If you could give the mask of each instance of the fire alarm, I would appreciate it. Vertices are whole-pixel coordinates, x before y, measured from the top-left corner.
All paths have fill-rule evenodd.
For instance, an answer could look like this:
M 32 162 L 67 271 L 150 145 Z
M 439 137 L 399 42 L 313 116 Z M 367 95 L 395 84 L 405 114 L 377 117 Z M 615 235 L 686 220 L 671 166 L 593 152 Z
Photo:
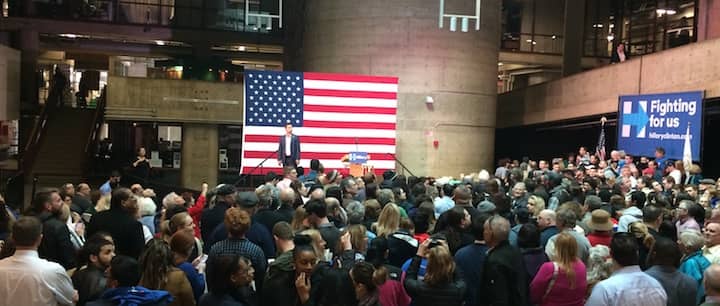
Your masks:
M 435 139 L 434 141 L 433 139 L 433 147 L 437 149 L 439 146 L 439 140 Z

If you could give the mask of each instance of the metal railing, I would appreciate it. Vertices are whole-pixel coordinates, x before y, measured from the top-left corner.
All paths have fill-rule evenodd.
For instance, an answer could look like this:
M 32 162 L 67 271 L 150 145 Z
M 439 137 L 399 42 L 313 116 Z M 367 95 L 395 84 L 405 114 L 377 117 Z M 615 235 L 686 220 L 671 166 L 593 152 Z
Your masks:
M 98 144 L 100 141 L 100 134 L 104 121 L 104 117 L 106 105 L 106 100 L 107 98 L 106 93 L 107 85 L 102 90 L 101 94 L 97 101 L 93 118 L 92 130 L 87 139 L 85 146 L 85 163 L 84 167 L 86 175 L 89 175 L 93 169 L 93 162 L 98 149 Z

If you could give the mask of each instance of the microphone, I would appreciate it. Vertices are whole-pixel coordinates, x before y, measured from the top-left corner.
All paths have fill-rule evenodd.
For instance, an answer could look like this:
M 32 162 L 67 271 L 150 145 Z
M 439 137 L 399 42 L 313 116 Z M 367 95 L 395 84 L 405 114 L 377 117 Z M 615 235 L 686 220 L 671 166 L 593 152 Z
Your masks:
M 356 148 L 356 152 L 360 151 L 359 150 L 358 139 L 358 137 L 355 137 L 354 139 Z

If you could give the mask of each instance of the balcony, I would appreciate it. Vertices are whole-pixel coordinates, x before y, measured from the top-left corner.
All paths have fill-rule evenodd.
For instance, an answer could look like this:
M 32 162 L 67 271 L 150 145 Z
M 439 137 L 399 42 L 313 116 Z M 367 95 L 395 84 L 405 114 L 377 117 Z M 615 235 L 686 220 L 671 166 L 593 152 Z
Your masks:
M 31 1 L 8 0 L 8 17 L 47 19 L 59 21 L 89 22 L 106 24 L 143 26 L 146 31 L 155 27 L 190 30 L 205 30 L 256 33 L 268 35 L 281 35 L 282 25 L 282 15 L 281 0 L 240 0 L 218 1 L 188 0 L 120 0 L 60 1 L 60 3 Z

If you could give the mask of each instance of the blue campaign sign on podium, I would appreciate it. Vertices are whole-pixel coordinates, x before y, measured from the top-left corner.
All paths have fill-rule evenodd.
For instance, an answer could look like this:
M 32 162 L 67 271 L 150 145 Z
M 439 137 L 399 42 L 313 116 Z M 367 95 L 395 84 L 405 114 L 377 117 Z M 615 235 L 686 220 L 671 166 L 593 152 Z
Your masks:
M 700 157 L 702 134 L 702 112 L 703 92 L 699 91 L 687 92 L 620 96 L 618 111 L 618 148 L 631 155 L 653 157 L 656 147 L 664 147 L 667 158 L 682 160 L 684 141 L 689 128 L 690 141 L 693 160 L 698 161 Z
M 348 159 L 350 163 L 355 164 L 365 164 L 367 163 L 369 158 L 367 152 L 349 152 L 349 157 Z

